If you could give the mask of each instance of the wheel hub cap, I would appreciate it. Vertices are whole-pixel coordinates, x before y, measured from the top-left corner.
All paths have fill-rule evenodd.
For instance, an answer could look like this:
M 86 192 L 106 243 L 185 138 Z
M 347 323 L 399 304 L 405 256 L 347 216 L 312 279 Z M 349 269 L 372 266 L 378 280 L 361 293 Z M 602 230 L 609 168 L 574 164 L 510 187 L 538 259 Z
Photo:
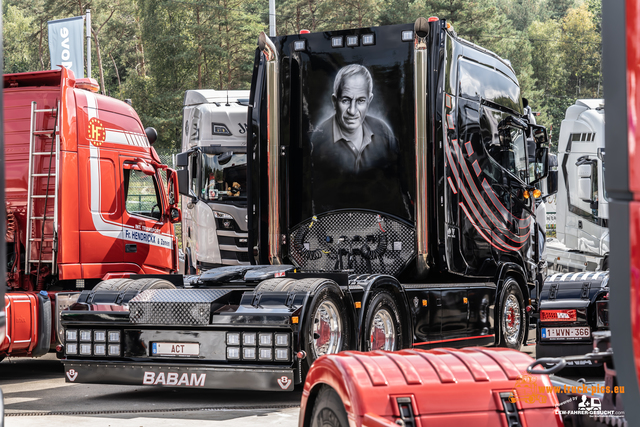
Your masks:
M 370 330 L 370 350 L 386 350 L 391 351 L 395 350 L 395 346 L 396 332 L 391 314 L 385 309 L 381 309 L 376 312 L 373 318 Z
M 521 319 L 520 306 L 517 299 L 514 295 L 510 295 L 506 298 L 503 314 L 503 328 L 506 341 L 513 345 L 517 344 L 520 335 Z
M 313 347 L 316 357 L 339 352 L 342 347 L 342 322 L 337 307 L 330 301 L 323 301 L 314 313 L 313 326 L 313 335 L 312 339 Z

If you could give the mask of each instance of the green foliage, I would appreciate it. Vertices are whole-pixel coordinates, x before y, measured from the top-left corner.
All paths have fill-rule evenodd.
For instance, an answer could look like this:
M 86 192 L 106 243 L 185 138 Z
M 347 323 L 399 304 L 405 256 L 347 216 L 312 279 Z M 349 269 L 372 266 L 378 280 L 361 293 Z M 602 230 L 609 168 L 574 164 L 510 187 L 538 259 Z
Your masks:
M 196 88 L 249 89 L 257 36 L 268 26 L 268 0 L 29 0 L 6 0 L 3 4 L 5 73 L 42 70 L 50 67 L 46 21 L 82 15 L 90 8 L 92 15 L 92 76 L 101 82 L 103 93 L 122 99 L 131 99 L 144 125 L 155 127 L 159 132 L 158 148 L 173 149 L 179 145 L 184 91 Z M 601 66 L 601 0 L 276 0 L 278 35 L 297 33 L 302 29 L 320 31 L 414 22 L 417 17 L 439 16 L 451 23 L 459 36 L 493 51 L 510 61 L 519 79 L 524 96 L 528 98 L 534 111 L 541 112 L 537 122 L 548 127 L 555 146 L 565 110 L 579 98 L 603 97 Z

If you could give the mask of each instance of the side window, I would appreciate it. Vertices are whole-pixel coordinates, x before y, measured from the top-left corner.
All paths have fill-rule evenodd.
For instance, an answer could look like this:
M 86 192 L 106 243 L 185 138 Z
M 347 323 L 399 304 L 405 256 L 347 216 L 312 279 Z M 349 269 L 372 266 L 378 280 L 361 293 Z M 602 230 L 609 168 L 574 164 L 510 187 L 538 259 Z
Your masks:
M 513 164 L 510 171 L 524 182 L 529 182 L 529 173 L 527 165 L 527 158 L 526 141 L 524 133 L 521 129 L 510 129 L 511 139 L 511 144 L 510 149 L 513 153 Z
M 125 199 L 125 205 L 127 212 L 131 214 L 153 218 L 160 220 L 162 211 L 159 191 L 154 175 L 147 175 L 138 169 L 128 168 L 126 164 L 123 170 Z

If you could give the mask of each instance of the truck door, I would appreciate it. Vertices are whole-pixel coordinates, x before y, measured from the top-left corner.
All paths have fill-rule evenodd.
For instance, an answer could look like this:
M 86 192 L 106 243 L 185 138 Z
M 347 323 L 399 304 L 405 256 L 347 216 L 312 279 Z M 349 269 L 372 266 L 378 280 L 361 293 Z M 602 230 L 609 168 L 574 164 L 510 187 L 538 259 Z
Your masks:
M 120 156 L 120 165 L 123 176 L 123 196 L 124 200 L 123 223 L 123 236 L 125 241 L 124 254 L 124 262 L 138 265 L 146 274 L 163 273 L 168 271 L 166 267 L 173 265 L 172 253 L 173 243 L 171 232 L 171 225 L 166 215 L 167 207 L 163 205 L 167 202 L 162 195 L 163 187 L 160 175 L 154 167 L 142 160 L 132 157 Z

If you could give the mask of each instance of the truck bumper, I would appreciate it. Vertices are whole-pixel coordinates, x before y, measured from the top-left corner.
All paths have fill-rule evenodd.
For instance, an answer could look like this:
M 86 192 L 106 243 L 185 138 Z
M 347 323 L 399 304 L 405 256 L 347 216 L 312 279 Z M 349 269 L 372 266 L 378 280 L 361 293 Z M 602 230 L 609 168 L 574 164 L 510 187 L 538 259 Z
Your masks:
M 135 385 L 151 385 L 169 387 L 184 387 L 214 389 L 242 390 L 277 391 L 294 391 L 294 371 L 290 368 L 286 368 L 263 366 L 258 367 L 240 366 L 222 366 L 167 363 L 147 363 L 114 361 L 76 360 L 63 360 L 66 382 L 79 383 L 108 384 Z
M 563 357 L 568 356 L 581 355 L 593 352 L 593 344 L 581 342 L 579 343 L 569 343 L 558 344 L 552 343 L 538 343 L 536 346 L 536 358 L 549 357 Z M 602 366 L 601 362 L 586 360 L 588 361 L 571 362 L 567 362 L 567 366 Z

